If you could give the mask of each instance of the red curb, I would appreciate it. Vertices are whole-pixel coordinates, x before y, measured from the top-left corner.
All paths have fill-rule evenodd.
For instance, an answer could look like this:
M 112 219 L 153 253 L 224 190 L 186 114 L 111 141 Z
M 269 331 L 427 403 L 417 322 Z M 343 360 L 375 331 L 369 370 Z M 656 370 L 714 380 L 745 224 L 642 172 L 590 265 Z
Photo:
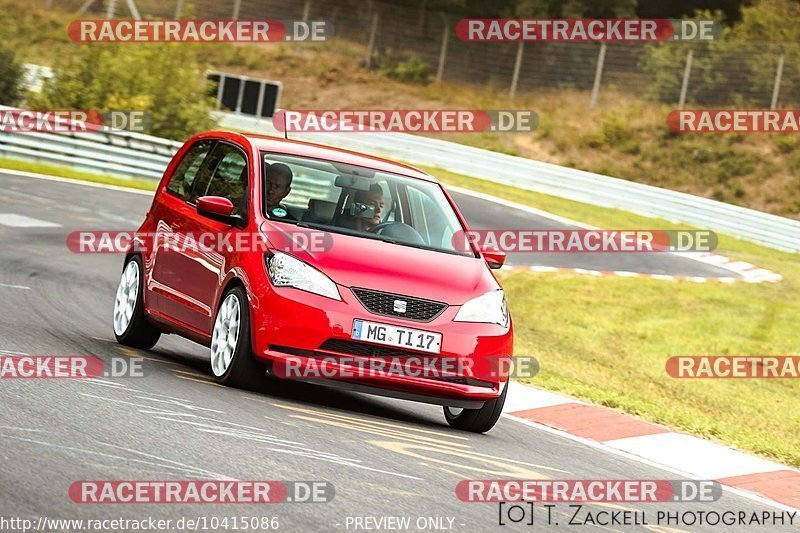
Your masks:
M 510 413 L 511 415 L 556 428 L 574 435 L 600 442 L 625 438 L 665 433 L 670 431 L 666 428 L 639 420 L 631 416 L 623 414 L 608 408 L 575 403 L 568 403 L 554 406 L 538 408 Z
M 724 478 L 716 480 L 726 485 L 756 493 L 783 504 L 800 509 L 800 472 L 791 470 L 780 470 L 771 472 L 760 473 Z

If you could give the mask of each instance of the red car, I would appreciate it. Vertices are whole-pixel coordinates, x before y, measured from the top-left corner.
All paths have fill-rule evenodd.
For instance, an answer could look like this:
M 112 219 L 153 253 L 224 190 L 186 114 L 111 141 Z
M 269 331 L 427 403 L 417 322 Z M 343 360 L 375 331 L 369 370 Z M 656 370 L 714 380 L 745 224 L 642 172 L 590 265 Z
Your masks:
M 469 229 L 451 197 L 435 178 L 413 167 L 345 150 L 263 136 L 214 131 L 191 138 L 172 159 L 155 194 L 153 202 L 126 258 L 114 308 L 114 332 L 119 343 L 144 349 L 153 347 L 162 333 L 175 333 L 210 347 L 211 372 L 218 383 L 244 388 L 263 386 L 269 374 L 441 405 L 451 427 L 485 433 L 497 423 L 507 394 L 507 368 L 513 349 L 512 325 L 503 291 L 490 270 L 503 265 L 503 253 L 477 250 L 470 240 L 460 247 L 459 236 Z

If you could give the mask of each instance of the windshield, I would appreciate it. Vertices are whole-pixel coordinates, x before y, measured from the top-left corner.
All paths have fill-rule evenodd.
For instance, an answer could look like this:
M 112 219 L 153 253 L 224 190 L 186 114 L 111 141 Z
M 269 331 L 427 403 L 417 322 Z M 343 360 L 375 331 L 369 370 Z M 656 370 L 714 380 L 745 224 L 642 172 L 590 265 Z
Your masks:
M 325 160 L 271 153 L 262 153 L 263 165 L 265 215 L 271 219 L 341 233 L 455 254 L 474 256 L 454 247 L 453 234 L 464 231 L 452 207 L 438 184 L 363 167 Z

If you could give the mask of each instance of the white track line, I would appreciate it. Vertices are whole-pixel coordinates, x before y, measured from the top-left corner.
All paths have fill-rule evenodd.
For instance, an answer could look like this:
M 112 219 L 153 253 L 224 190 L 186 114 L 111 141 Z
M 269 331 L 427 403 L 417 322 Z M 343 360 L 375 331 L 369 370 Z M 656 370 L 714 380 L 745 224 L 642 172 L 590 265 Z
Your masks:
M 61 225 L 53 222 L 47 221 L 13 213 L 0 213 L 0 225 L 8 227 L 19 228 L 38 228 L 61 227 Z
M 17 289 L 24 290 L 32 290 L 31 287 L 20 285 L 8 284 L 4 283 L 0 283 L 0 287 L 5 288 Z

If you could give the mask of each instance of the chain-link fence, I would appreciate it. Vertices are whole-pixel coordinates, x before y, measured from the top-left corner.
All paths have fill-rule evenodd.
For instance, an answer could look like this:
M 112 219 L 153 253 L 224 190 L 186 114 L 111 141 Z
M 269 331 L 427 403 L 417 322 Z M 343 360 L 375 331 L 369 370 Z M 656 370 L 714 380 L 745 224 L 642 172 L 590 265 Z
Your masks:
M 557 42 L 499 43 L 464 42 L 456 38 L 454 28 L 458 17 L 424 9 L 426 2 L 420 2 L 417 8 L 362 0 L 36 0 L 87 15 L 110 18 L 303 19 L 326 20 L 333 25 L 336 37 L 364 46 L 363 66 L 391 71 L 415 81 L 444 81 L 491 85 L 508 91 L 511 96 L 521 92 L 548 89 L 583 89 L 592 95 L 586 100 L 594 106 L 608 89 L 630 93 L 677 106 L 746 106 L 752 108 L 789 108 L 800 103 L 800 44 L 746 43 L 726 41 L 695 43 L 615 43 Z

